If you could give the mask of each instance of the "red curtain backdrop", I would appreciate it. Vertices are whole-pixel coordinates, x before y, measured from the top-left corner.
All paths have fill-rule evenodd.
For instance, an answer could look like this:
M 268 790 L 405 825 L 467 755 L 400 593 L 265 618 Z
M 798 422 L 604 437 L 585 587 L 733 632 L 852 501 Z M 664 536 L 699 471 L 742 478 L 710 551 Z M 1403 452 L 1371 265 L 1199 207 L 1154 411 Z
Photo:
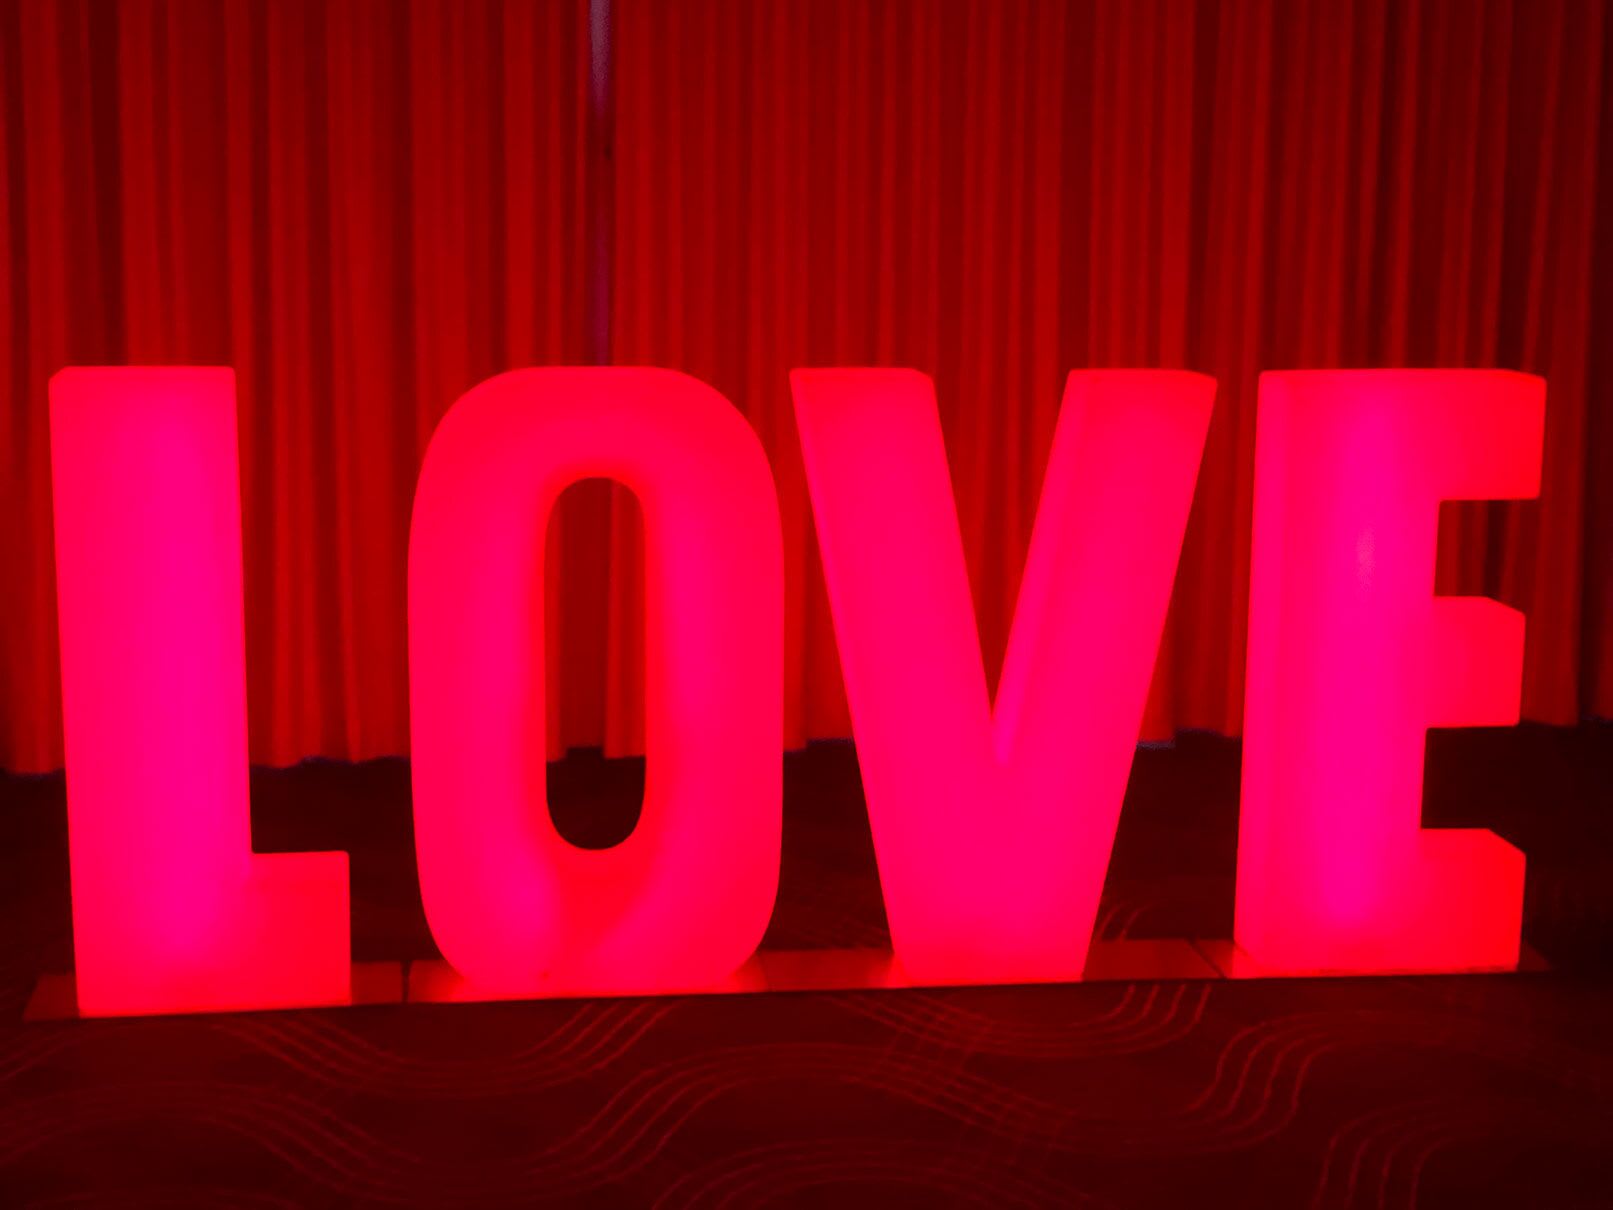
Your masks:
M 588 362 L 594 353 L 587 305 L 592 223 L 587 0 L 506 3 L 259 0 L 0 2 L 0 218 L 10 238 L 0 247 L 0 371 L 7 396 L 0 451 L 0 767 L 33 770 L 60 767 L 61 747 L 48 453 L 47 378 L 65 364 L 232 364 L 239 392 L 252 758 L 282 764 L 313 754 L 361 758 L 408 751 L 405 561 L 414 483 L 428 437 L 451 401 L 482 378 L 516 365 Z
M 1592 238 L 1613 239 L 1613 218 L 1597 155 L 1608 101 L 1606 6 L 1581 0 L 1089 0 L 1085 2 L 750 0 L 616 0 L 613 358 L 680 366 L 714 383 L 750 415 L 774 458 L 786 527 L 790 738 L 846 732 L 846 717 L 787 393 L 787 367 L 832 364 L 911 364 L 935 376 L 988 669 L 1000 664 L 1064 375 L 1073 366 L 1191 367 L 1218 378 L 1218 400 L 1145 731 L 1197 726 L 1235 733 L 1241 721 L 1256 376 L 1263 369 L 1342 366 L 1507 366 L 1544 374 L 1550 382 L 1543 496 L 1538 503 L 1447 508 L 1439 589 L 1493 594 L 1529 613 L 1525 715 L 1556 723 L 1613 711 L 1608 525 L 1613 485 L 1606 477 L 1610 381 L 1591 361 L 1613 315 L 1593 309 Z
M 1064 373 L 1082 365 L 1178 365 L 1214 374 L 1221 388 L 1146 730 L 1239 729 L 1256 374 L 1290 366 L 1498 365 L 1540 372 L 1550 381 L 1544 491 L 1539 503 L 1448 506 L 1438 588 L 1495 595 L 1529 612 L 1525 715 L 1555 723 L 1613 711 L 1613 166 L 1612 22 L 1599 0 L 1074 0 L 1063 3 L 806 0 L 614 0 L 609 91 L 592 96 L 587 0 L 128 0 L 0 1 L 0 390 L 0 767 L 32 771 L 61 765 L 45 382 L 63 364 L 233 364 L 240 392 L 252 752 L 263 763 L 407 752 L 405 565 L 413 481 L 434 422 L 463 389 L 510 366 L 611 360 L 682 367 L 721 388 L 757 426 L 778 474 L 787 556 L 787 742 L 849 733 L 787 391 L 787 369 L 812 364 L 912 364 L 936 377 L 988 666 L 1000 663 Z M 551 752 L 575 743 L 633 752 L 641 742 L 639 548 L 632 501 L 597 483 L 568 493 L 550 556 Z

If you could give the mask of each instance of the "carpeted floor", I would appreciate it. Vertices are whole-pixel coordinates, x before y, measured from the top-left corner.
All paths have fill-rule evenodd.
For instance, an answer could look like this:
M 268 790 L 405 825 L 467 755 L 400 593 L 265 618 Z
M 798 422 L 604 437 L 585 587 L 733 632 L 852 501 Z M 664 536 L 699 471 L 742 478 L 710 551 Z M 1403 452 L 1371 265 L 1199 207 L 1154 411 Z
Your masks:
M 1492 826 L 1530 853 L 1526 936 L 1554 965 L 1551 974 L 1500 977 L 1135 984 L 375 1008 L 124 1021 L 21 1023 L 37 974 L 71 968 L 62 779 L 0 779 L 0 1205 L 480 1205 L 554 1200 L 596 1205 L 930 1205 L 1587 1207 L 1613 1205 L 1613 727 L 1438 733 L 1430 740 L 1429 824 Z M 1099 927 L 1104 936 L 1223 935 L 1229 931 L 1239 757 L 1235 743 L 1190 736 L 1138 754 Z M 402 960 L 433 955 L 413 876 L 406 764 L 394 760 L 355 767 L 320 763 L 254 774 L 254 831 L 259 849 L 345 848 L 352 853 L 355 957 Z M 831 743 L 789 756 L 781 896 L 768 946 L 879 945 L 885 926 L 852 749 Z M 550 774 L 557 824 L 578 843 L 607 844 L 630 828 L 643 767 L 576 755 Z

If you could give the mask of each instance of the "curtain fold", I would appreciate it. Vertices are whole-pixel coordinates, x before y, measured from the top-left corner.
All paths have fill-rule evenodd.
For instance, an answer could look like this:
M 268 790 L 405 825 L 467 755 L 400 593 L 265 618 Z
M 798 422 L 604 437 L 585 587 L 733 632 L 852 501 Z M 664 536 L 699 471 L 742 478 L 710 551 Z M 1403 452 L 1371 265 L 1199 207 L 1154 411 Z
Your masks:
M 0 355 L 6 401 L 0 487 L 0 767 L 38 771 L 62 764 L 45 383 L 64 364 L 202 363 L 235 367 L 240 417 L 250 734 L 253 760 L 282 765 L 310 755 L 364 758 L 408 751 L 405 563 L 413 487 L 427 439 L 453 398 L 487 376 L 514 366 L 588 361 L 589 126 L 587 0 L 348 0 L 327 4 L 292 0 L 28 0 L 0 5 L 0 79 L 4 100 L 0 189 L 6 224 Z M 558 530 L 557 569 L 577 543 Z
M 1004 649 L 1063 379 L 1071 367 L 1143 365 L 1200 369 L 1219 381 L 1217 406 L 1144 730 L 1151 737 L 1190 727 L 1237 733 L 1241 721 L 1256 381 L 1261 370 L 1302 367 L 1503 366 L 1541 373 L 1550 381 L 1544 487 L 1538 502 L 1448 505 L 1443 514 L 1438 590 L 1492 594 L 1528 613 L 1524 716 L 1558 724 L 1612 712 L 1607 515 L 1608 376 L 1594 374 L 1612 315 L 1590 269 L 1613 230 L 1601 145 L 1608 41 L 1605 5 L 1566 0 L 1074 0 L 1063 2 L 785 0 L 760 7 L 741 0 L 615 0 L 617 65 L 613 357 L 679 366 L 713 382 L 751 416 L 775 462 L 787 532 L 790 738 L 845 733 L 844 707 L 790 413 L 786 371 L 794 365 L 910 364 L 935 376 L 988 673 L 994 682 Z M 618 565 L 638 558 L 630 539 L 617 545 Z
M 591 108 L 588 0 L 0 0 L 0 606 L 0 768 L 32 772 L 62 764 L 45 382 L 64 364 L 231 364 L 239 389 L 252 758 L 263 763 L 408 751 L 405 571 L 413 483 L 432 428 L 455 396 L 496 371 L 531 364 L 661 364 L 690 371 L 726 393 L 758 429 L 777 476 L 786 548 L 786 743 L 850 732 L 787 387 L 792 366 L 910 364 L 935 376 L 989 677 L 996 682 L 1065 374 L 1074 367 L 1188 367 L 1217 377 L 1218 401 L 1144 730 L 1240 729 L 1256 376 L 1266 368 L 1496 365 L 1543 373 L 1549 384 L 1544 488 L 1538 502 L 1449 504 L 1442 513 L 1439 591 L 1490 593 L 1528 613 L 1524 716 L 1557 723 L 1613 714 L 1613 158 L 1608 4 L 1571 0 L 612 0 L 612 94 Z M 642 543 L 627 492 L 590 482 L 567 492 L 548 540 L 549 752 L 581 744 L 642 750 Z M 594 328 L 600 299 L 608 299 L 608 351 Z

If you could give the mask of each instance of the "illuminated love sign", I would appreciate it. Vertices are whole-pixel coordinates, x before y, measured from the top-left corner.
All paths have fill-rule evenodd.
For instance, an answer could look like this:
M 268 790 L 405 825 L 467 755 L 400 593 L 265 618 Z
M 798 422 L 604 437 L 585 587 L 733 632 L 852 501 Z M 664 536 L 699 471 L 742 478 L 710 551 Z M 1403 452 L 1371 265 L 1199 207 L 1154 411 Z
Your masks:
M 422 902 L 447 965 L 415 964 L 410 997 L 431 999 L 734 990 L 811 984 L 781 956 L 755 955 L 776 895 L 781 831 L 782 553 L 774 485 L 758 438 L 723 396 L 688 376 L 652 368 L 527 369 L 492 378 L 457 401 L 431 442 L 417 489 L 408 569 L 412 763 Z M 1089 942 L 1212 410 L 1213 381 L 1174 371 L 1077 371 L 1066 387 L 997 696 L 989 699 L 932 385 L 911 370 L 797 370 L 792 387 L 894 951 L 838 985 L 1078 980 L 1090 967 Z M 1275 372 L 1261 378 L 1234 959 L 1222 974 L 1499 970 L 1518 964 L 1524 857 L 1491 832 L 1422 830 L 1419 822 L 1425 728 L 1517 721 L 1523 617 L 1493 601 L 1432 596 L 1438 502 L 1536 494 L 1543 436 L 1544 381 L 1504 371 Z M 250 851 L 241 542 L 233 376 L 223 368 L 72 368 L 51 380 L 51 422 L 77 1003 L 85 1016 L 353 1003 L 346 854 L 257 855 Z M 638 829 L 615 849 L 583 852 L 558 836 L 544 801 L 543 546 L 550 511 L 568 484 L 599 475 L 625 483 L 642 503 L 646 540 L 646 794 Z

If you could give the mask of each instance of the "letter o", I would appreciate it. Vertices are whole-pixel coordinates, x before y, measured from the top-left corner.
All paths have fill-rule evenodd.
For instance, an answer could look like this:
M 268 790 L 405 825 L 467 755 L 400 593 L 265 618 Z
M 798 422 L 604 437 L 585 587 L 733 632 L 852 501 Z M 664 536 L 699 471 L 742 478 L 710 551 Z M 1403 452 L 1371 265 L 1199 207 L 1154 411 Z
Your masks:
M 420 885 L 429 925 L 445 957 L 474 990 L 492 995 L 679 990 L 715 984 L 749 959 L 767 926 L 777 890 L 782 798 L 782 543 L 776 492 L 762 446 L 739 412 L 716 391 L 683 373 L 649 368 L 542 368 L 500 374 L 461 396 L 433 435 L 419 480 L 411 525 L 408 584 L 412 773 Z M 555 830 L 546 805 L 543 586 L 545 533 L 555 501 L 566 487 L 588 476 L 614 479 L 636 493 L 645 520 L 647 786 L 640 822 L 626 841 L 606 851 L 582 851 Z

